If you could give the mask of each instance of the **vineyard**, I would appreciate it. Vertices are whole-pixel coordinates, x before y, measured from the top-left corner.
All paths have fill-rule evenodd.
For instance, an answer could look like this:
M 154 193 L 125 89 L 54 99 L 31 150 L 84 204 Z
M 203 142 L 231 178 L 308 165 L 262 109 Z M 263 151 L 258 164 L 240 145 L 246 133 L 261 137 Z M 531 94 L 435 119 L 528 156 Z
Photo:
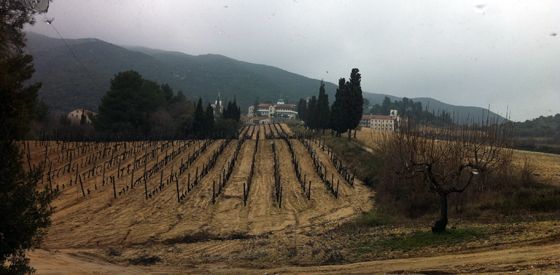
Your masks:
M 242 129 L 237 139 L 98 142 L 54 141 L 27 141 L 22 143 L 25 166 L 43 168 L 41 186 L 48 189 L 53 199 L 53 222 L 45 243 L 50 248 L 78 248 L 118 245 L 137 245 L 155 242 L 185 242 L 201 232 L 221 238 L 267 234 L 295 229 L 299 230 L 328 228 L 371 208 L 371 191 L 361 184 L 335 155 L 320 141 L 294 135 L 286 124 L 249 125 Z

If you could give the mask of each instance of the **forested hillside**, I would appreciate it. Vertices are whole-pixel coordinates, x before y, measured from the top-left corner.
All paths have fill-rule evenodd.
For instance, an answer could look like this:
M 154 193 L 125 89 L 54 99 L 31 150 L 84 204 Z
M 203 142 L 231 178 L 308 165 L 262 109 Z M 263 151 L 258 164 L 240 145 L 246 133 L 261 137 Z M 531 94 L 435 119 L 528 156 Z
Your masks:
M 257 98 L 261 101 L 275 101 L 280 98 L 295 104 L 299 98 L 312 96 L 318 92 L 320 81 L 270 66 L 250 63 L 237 60 L 220 55 L 212 54 L 194 56 L 183 53 L 135 47 L 122 47 L 97 39 L 66 39 L 68 46 L 61 40 L 34 33 L 27 33 L 27 51 L 33 55 L 36 72 L 32 78 L 43 83 L 39 96 L 55 111 L 67 111 L 77 108 L 97 110 L 102 96 L 108 91 L 111 78 L 118 72 L 134 69 L 147 79 L 168 84 L 176 91 L 182 91 L 186 97 L 195 100 L 200 97 L 206 102 L 215 99 L 219 93 L 226 99 L 232 99 L 235 95 L 243 113 Z M 429 98 L 412 98 L 415 102 L 420 102 L 431 111 L 439 112 L 444 111 L 455 114 L 458 121 L 464 122 L 479 117 L 485 113 L 485 109 L 477 107 L 454 106 Z M 388 96 L 393 100 L 401 99 L 395 96 L 364 92 L 364 98 L 371 104 L 381 104 L 384 98 Z M 326 93 L 332 99 L 336 90 L 336 84 L 325 82 Z M 497 115 L 490 112 L 491 117 Z

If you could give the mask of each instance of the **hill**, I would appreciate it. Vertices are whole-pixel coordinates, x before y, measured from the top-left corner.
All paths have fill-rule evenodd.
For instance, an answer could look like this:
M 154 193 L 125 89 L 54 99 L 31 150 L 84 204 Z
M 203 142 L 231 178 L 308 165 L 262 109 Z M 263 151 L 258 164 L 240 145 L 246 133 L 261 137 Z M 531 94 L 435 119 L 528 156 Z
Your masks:
M 320 81 L 270 66 L 239 61 L 222 55 L 210 54 L 196 56 L 178 52 L 158 50 L 139 47 L 123 47 L 97 39 L 67 39 L 68 48 L 62 40 L 34 33 L 27 32 L 27 51 L 34 56 L 35 72 L 33 80 L 44 83 L 39 94 L 51 108 L 58 111 L 67 111 L 80 107 L 96 110 L 102 96 L 109 89 L 109 81 L 116 72 L 132 69 L 138 71 L 146 78 L 162 83 L 167 83 L 176 90 L 181 90 L 191 98 L 201 97 L 207 101 L 215 99 L 219 92 L 225 98 L 231 99 L 235 95 L 243 111 L 258 98 L 262 101 L 274 101 L 281 97 L 289 102 L 296 102 L 300 98 L 317 94 Z M 442 110 L 458 114 L 459 121 L 465 121 L 469 117 L 475 117 L 484 112 L 483 108 L 450 105 L 430 98 L 412 98 L 437 111 Z M 371 104 L 380 103 L 386 95 L 396 100 L 397 97 L 382 94 L 364 93 L 364 97 L 368 99 Z M 326 90 L 332 101 L 336 88 L 335 84 L 326 82 Z

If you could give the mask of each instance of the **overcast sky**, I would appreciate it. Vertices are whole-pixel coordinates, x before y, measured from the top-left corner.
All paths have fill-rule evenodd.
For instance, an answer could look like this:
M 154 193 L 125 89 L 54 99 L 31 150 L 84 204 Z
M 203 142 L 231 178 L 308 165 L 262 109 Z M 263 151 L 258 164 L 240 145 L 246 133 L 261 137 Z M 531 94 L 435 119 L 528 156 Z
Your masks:
M 362 87 L 364 91 L 411 97 L 432 97 L 451 104 L 490 107 L 494 111 L 504 114 L 509 105 L 513 121 L 560 113 L 560 1 L 512 1 L 411 1 L 273 0 L 177 1 L 149 0 L 54 0 L 46 17 L 55 17 L 54 25 L 65 38 L 98 38 L 115 44 L 135 45 L 194 54 L 216 53 L 244 61 L 270 65 L 310 77 L 337 83 L 338 77 L 348 77 L 351 68 L 358 67 L 362 73 Z M 29 30 L 56 37 L 56 33 L 39 16 L 37 24 Z

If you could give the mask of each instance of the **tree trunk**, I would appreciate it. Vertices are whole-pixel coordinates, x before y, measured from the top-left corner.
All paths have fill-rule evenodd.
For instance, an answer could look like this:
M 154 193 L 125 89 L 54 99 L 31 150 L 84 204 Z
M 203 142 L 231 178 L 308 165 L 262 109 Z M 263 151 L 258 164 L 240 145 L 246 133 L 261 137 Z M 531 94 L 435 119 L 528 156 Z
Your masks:
M 446 227 L 448 222 L 448 203 L 447 198 L 448 194 L 444 193 L 440 193 L 442 194 L 439 194 L 440 198 L 440 216 L 439 220 L 437 220 L 432 228 L 432 232 L 435 233 L 442 233 L 446 231 Z
M 352 131 L 351 129 L 348 129 L 348 139 L 351 139 L 351 135 Z

